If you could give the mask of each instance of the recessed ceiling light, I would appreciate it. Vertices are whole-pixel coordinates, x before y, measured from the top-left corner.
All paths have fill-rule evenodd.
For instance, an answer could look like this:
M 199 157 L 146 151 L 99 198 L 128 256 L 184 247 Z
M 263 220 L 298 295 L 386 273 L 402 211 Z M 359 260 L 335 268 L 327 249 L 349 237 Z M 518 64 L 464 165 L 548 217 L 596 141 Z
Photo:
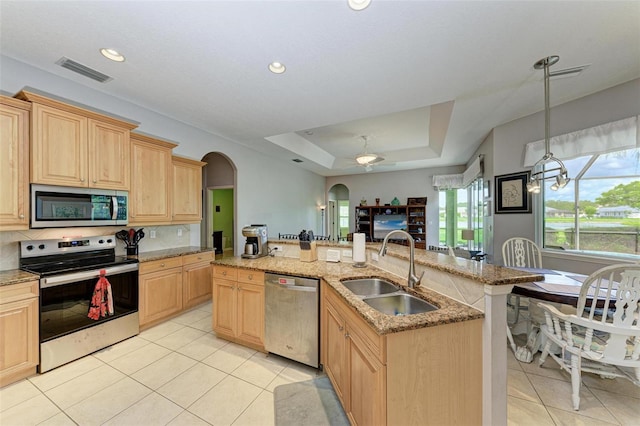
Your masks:
M 119 62 L 123 62 L 125 61 L 125 57 L 120 53 L 114 49 L 108 48 L 102 48 L 101 50 L 100 48 L 100 53 L 107 58 L 114 61 Z
M 365 9 L 370 5 L 371 1 L 372 0 L 348 0 L 348 4 L 350 8 L 356 11 L 359 11 Z
M 276 74 L 280 74 L 285 73 L 286 69 L 285 65 L 279 62 L 271 62 L 268 67 L 270 71 Z

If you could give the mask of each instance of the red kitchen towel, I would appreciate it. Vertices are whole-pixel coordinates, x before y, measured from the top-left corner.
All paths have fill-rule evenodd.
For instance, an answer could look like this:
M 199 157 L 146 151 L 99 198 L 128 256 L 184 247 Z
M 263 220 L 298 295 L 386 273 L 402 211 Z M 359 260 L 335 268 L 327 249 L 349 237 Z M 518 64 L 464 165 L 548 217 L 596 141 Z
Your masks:
M 97 320 L 108 315 L 113 315 L 114 311 L 111 285 L 107 279 L 105 270 L 101 270 L 99 279 L 95 286 L 88 314 L 88 317 L 94 320 Z

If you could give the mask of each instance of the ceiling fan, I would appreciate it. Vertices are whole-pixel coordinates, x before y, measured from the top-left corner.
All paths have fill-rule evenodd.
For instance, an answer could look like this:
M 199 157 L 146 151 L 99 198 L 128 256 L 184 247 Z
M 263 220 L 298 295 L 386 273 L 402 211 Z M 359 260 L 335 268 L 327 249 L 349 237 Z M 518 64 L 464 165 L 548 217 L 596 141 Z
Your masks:
M 384 160 L 384 158 L 378 155 L 373 153 L 369 153 L 367 150 L 368 142 L 368 136 L 361 136 L 361 138 L 364 142 L 364 151 L 356 156 L 355 159 L 358 164 L 364 167 L 366 171 L 372 170 L 372 165 Z

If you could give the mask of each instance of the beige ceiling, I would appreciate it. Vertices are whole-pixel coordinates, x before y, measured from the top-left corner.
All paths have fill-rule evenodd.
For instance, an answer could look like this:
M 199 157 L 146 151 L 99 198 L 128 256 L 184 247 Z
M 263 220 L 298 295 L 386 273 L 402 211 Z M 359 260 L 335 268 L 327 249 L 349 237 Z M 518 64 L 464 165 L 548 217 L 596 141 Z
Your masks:
M 366 172 L 353 159 L 363 148 L 362 135 L 369 136 L 369 150 L 386 158 L 373 169 L 379 171 L 464 164 L 493 127 L 543 109 L 542 72 L 533 69 L 534 61 L 554 53 L 561 57 L 554 70 L 589 64 L 581 76 L 551 81 L 551 105 L 556 105 L 640 77 L 640 1 L 617 2 L 563 1 L 372 1 L 370 8 L 356 13 L 348 8 L 345 0 L 303 1 L 90 1 L 0 2 L 0 53 L 94 89 L 134 103 L 227 138 L 269 156 L 285 160 L 302 159 L 300 166 L 325 176 Z M 109 83 L 99 83 L 55 65 L 63 55 L 114 78 Z M 100 47 L 117 48 L 128 58 L 124 63 L 112 63 L 98 54 Z M 274 59 L 287 65 L 287 73 L 274 76 L 266 68 Z

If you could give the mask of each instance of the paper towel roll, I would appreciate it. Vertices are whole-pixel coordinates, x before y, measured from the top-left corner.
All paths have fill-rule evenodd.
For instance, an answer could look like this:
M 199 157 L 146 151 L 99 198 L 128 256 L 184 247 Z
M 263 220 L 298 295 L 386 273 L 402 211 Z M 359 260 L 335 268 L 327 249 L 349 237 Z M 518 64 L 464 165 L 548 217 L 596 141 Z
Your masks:
M 354 233 L 353 236 L 353 252 L 352 250 L 353 261 L 357 263 L 362 263 L 366 262 L 365 243 L 365 233 Z

